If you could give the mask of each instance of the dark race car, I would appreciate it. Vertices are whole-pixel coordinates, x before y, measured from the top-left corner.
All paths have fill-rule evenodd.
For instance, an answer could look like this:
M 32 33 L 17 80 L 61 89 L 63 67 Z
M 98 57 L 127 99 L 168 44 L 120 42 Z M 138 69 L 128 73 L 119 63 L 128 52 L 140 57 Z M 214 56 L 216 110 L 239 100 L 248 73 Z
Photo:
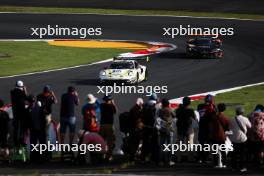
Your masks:
M 187 42 L 186 51 L 188 56 L 190 57 L 207 58 L 222 58 L 223 56 L 223 50 L 221 49 L 222 43 L 222 41 L 221 40 L 217 38 L 213 38 L 209 36 L 196 36 L 198 37 L 190 38 Z

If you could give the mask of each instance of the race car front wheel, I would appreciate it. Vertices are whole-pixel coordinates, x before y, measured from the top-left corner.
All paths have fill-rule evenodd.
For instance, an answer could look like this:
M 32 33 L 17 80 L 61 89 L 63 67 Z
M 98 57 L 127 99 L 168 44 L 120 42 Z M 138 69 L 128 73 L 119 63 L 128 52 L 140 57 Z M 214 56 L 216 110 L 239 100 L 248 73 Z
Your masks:
M 223 52 L 218 52 L 214 54 L 214 58 L 219 59 L 223 58 Z

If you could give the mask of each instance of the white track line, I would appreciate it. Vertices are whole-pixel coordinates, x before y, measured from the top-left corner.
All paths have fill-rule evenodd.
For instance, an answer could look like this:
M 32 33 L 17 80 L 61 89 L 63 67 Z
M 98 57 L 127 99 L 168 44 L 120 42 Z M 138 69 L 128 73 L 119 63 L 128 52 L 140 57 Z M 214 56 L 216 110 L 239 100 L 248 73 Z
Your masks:
M 27 76 L 31 75 L 40 74 L 52 72 L 66 70 L 78 68 L 83 67 L 94 65 L 101 64 L 101 63 L 105 63 L 109 62 L 113 60 L 112 58 L 104 60 L 101 61 L 88 64 L 81 65 L 69 67 L 57 69 L 48 70 L 44 71 L 34 72 L 22 74 L 14 75 L 0 77 L 0 79 L 11 78 L 23 76 Z
M 205 96 L 209 94 L 213 95 L 214 96 L 219 95 L 217 94 L 225 93 L 233 91 L 238 90 L 245 88 L 251 87 L 255 86 L 264 85 L 264 82 L 260 82 L 260 83 L 249 84 L 247 85 L 234 87 L 232 88 L 223 89 L 215 91 L 211 91 L 203 93 L 201 93 L 188 96 L 190 97 L 201 96 Z M 174 104 L 178 104 L 182 103 L 182 98 L 184 97 L 181 97 L 179 98 L 172 99 L 171 98 L 170 103 Z
M 92 174 L 40 174 L 43 176 L 57 176 L 61 175 L 66 176 L 104 176 L 108 175 L 110 176 L 114 175 L 112 176 L 157 176 L 155 175 L 149 174 L 145 175 L 139 174 L 140 175 L 134 174 L 94 174 L 90 173 Z
M 193 16 L 186 16 L 168 15 L 142 15 L 124 14 L 109 14 L 91 13 L 54 13 L 36 12 L 0 12 L 0 14 L 36 14 L 53 15 L 93 15 L 110 16 L 123 16 L 140 17 L 162 17 L 179 18 L 185 18 L 202 19 L 211 19 L 226 20 L 230 20 L 247 21 L 257 21 L 264 22 L 264 20 L 262 19 L 254 19 L 240 18 L 216 17 L 211 17 Z

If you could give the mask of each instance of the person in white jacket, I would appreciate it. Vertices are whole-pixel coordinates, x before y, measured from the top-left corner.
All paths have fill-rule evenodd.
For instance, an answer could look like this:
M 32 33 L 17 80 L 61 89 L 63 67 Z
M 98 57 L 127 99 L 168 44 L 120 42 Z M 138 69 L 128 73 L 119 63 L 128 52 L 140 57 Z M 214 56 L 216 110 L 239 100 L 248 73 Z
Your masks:
M 232 156 L 232 168 L 234 169 L 238 169 L 242 172 L 243 172 L 247 171 L 244 161 L 245 161 L 244 152 L 245 152 L 247 137 L 247 132 L 250 127 L 251 129 L 251 124 L 248 118 L 244 116 L 243 117 L 244 112 L 244 108 L 242 107 L 237 107 L 236 110 L 236 115 L 230 122 L 230 126 L 233 133 L 230 137 L 231 142 L 232 140 L 234 151 L 233 149 Z

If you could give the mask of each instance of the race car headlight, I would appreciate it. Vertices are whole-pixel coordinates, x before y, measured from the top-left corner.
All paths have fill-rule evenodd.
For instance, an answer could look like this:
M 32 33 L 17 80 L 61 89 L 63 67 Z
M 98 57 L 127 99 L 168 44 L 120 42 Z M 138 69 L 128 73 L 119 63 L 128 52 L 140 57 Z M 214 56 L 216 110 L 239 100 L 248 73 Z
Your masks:
M 106 74 L 106 72 L 105 71 L 101 71 L 100 75 L 103 76 L 107 75 Z
M 194 50 L 195 50 L 195 45 L 190 44 L 189 43 L 187 47 L 189 51 Z
M 129 71 L 128 74 L 128 76 L 133 76 L 133 71 Z
M 192 48 L 196 46 L 192 44 L 188 44 L 188 47 Z
M 213 53 L 218 52 L 220 50 L 218 49 L 214 49 L 210 52 Z

